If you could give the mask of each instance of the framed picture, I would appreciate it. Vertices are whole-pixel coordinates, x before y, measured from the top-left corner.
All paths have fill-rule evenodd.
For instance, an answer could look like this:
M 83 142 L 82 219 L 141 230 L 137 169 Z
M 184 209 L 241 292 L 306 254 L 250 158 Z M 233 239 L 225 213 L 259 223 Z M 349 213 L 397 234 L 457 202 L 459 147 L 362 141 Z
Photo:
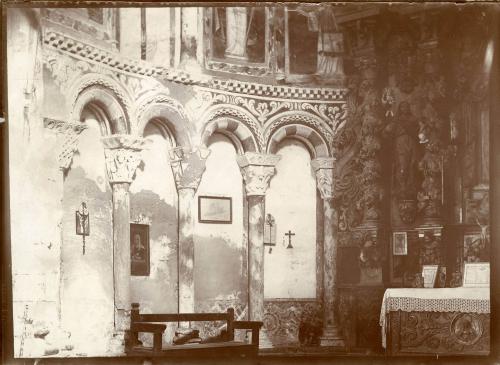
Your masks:
M 149 276 L 150 272 L 150 253 L 149 230 L 149 225 L 132 223 L 130 225 L 130 237 L 131 269 L 131 275 L 136 276 Z
M 465 263 L 464 266 L 463 283 L 462 287 L 489 287 L 490 283 L 490 264 L 482 262 L 483 263 Z
M 424 288 L 434 288 L 434 287 L 436 283 L 436 279 L 438 271 L 438 266 L 440 265 L 423 265 L 422 271 L 422 275 L 424 283 Z
M 407 233 L 405 232 L 394 232 L 393 235 L 393 255 L 399 256 L 406 255 L 407 255 L 408 251 L 407 244 Z
M 204 223 L 232 224 L 232 197 L 199 196 L 198 199 L 198 218 L 199 222 Z

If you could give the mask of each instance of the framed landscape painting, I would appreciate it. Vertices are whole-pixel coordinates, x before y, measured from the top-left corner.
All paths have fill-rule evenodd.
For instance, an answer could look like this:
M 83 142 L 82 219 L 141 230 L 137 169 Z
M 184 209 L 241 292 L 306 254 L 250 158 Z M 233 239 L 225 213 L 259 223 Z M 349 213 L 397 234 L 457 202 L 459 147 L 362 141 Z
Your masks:
M 207 223 L 232 224 L 232 197 L 199 196 L 198 199 L 198 219 L 200 223 Z

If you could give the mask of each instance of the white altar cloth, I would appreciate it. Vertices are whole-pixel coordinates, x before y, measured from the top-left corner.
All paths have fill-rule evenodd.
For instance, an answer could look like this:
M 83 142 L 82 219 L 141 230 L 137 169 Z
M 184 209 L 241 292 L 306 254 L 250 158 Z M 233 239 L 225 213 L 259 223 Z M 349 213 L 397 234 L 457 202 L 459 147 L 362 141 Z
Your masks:
M 391 288 L 387 289 L 384 295 L 381 309 L 379 322 L 382 332 L 382 345 L 386 349 L 386 339 L 387 317 L 389 312 L 393 311 L 418 312 L 422 311 L 445 312 L 482 313 L 490 313 L 490 288 L 466 288 L 461 287 L 457 288 Z

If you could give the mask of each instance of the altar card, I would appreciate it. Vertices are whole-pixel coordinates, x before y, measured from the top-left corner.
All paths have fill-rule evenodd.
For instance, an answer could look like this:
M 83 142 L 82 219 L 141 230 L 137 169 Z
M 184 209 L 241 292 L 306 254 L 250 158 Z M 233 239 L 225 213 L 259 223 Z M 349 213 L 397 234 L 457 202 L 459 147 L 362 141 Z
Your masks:
M 464 263 L 463 287 L 489 287 L 490 283 L 490 263 Z

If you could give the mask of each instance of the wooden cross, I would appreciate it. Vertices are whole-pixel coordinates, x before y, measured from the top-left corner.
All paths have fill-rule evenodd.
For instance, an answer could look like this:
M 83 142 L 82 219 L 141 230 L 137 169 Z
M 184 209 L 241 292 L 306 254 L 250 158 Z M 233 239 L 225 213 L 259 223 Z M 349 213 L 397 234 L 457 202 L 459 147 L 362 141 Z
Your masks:
M 293 235 L 294 237 L 295 233 L 292 233 L 290 229 L 287 234 L 286 232 L 285 235 L 286 236 L 288 236 L 289 242 L 288 246 L 286 247 L 289 248 L 293 248 L 292 244 L 291 243 L 291 239 Z

